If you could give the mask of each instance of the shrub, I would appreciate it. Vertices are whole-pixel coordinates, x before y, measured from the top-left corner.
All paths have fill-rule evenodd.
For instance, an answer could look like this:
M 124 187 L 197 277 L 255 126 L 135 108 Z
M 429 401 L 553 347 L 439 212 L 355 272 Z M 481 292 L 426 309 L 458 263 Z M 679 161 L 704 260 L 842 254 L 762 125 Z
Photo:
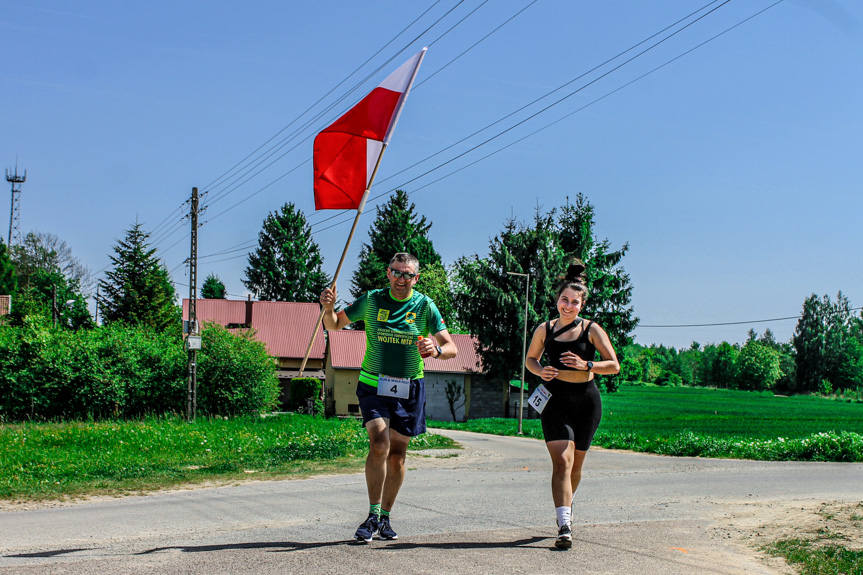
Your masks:
M 322 384 L 320 380 L 313 378 L 295 378 L 291 380 L 291 391 L 288 409 L 292 411 L 304 412 L 307 411 L 307 400 L 312 399 L 314 414 L 323 415 L 324 405 L 321 396 Z
M 198 353 L 197 403 L 200 413 L 211 415 L 230 415 L 249 414 L 271 410 L 276 406 L 280 390 L 276 372 L 277 364 L 275 359 L 269 355 L 263 343 L 256 340 L 250 330 L 243 330 L 233 333 L 218 325 L 207 323 L 202 332 L 202 350 Z
M 90 330 L 71 331 L 51 328 L 43 318 L 27 316 L 20 326 L 0 325 L 0 420 L 29 420 L 136 418 L 149 414 L 186 413 L 187 358 L 180 335 L 142 326 L 130 327 L 118 323 Z M 234 414 L 258 412 L 273 408 L 278 394 L 278 382 L 275 376 L 275 361 L 267 355 L 263 345 L 247 334 L 235 335 L 222 328 L 208 327 L 205 331 L 205 349 L 199 353 L 199 405 L 203 414 Z

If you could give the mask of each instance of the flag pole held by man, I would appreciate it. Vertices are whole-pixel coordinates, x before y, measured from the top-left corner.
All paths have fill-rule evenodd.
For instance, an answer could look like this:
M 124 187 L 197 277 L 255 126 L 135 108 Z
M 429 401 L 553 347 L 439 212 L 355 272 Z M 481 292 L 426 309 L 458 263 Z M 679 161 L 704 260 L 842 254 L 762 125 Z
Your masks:
M 331 289 L 335 291 L 336 283 L 384 152 L 388 144 L 427 49 L 423 48 L 388 77 L 376 88 L 332 124 L 319 133 L 314 140 L 313 164 L 315 209 L 357 209 L 356 215 L 333 279 Z M 307 363 L 324 312 L 323 308 L 311 335 L 310 341 L 299 370 L 300 377 Z

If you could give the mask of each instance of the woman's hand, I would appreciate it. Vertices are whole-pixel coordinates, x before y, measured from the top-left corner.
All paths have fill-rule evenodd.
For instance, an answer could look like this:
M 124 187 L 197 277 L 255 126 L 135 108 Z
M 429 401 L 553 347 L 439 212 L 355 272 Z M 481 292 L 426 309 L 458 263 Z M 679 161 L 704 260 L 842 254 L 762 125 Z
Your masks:
M 558 376 L 559 370 L 551 366 L 543 366 L 540 376 L 544 381 L 550 381 Z
M 572 352 L 567 351 L 562 354 L 560 358 L 562 364 L 573 369 L 583 371 L 587 371 L 587 362 L 583 359 Z

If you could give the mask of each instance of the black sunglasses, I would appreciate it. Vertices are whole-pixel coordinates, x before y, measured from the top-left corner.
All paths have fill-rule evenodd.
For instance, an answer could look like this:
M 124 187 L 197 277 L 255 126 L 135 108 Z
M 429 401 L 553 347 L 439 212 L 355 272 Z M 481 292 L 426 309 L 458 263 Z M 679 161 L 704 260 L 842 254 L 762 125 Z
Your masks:
M 418 274 L 396 270 L 390 267 L 389 269 L 393 276 L 398 279 L 402 279 L 402 278 L 410 280 L 416 277 Z

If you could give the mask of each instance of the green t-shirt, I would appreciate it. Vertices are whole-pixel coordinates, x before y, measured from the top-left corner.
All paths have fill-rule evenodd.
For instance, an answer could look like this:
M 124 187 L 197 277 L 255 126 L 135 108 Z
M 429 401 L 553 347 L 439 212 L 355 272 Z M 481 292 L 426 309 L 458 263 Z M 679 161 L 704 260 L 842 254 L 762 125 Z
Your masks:
M 425 336 L 445 330 L 446 326 L 437 307 L 429 297 L 414 290 L 410 298 L 404 301 L 395 300 L 391 295 L 388 287 L 365 293 L 343 311 L 352 322 L 361 320 L 365 322 L 366 338 L 366 350 L 359 380 L 376 388 L 378 375 L 382 374 L 394 377 L 418 379 L 423 377 L 423 361 L 416 346 L 418 336 Z

